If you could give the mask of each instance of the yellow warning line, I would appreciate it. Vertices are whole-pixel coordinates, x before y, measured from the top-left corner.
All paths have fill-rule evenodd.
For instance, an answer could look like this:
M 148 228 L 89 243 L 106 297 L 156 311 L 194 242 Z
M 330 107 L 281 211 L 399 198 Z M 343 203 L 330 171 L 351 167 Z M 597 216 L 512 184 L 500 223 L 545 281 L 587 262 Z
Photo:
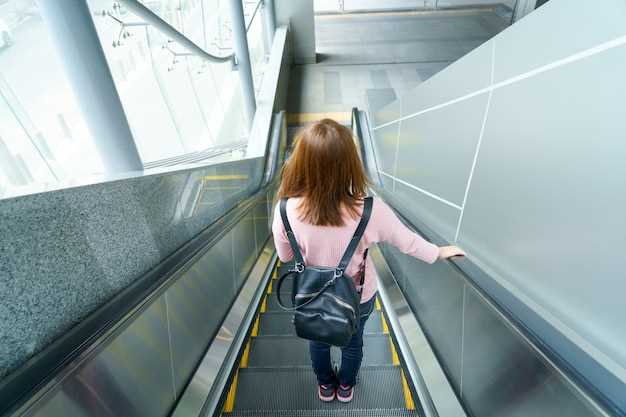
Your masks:
M 267 309 L 267 297 L 266 295 L 263 299 L 263 301 L 260 310 L 261 313 L 265 313 Z
M 230 180 L 244 179 L 248 179 L 248 175 L 210 175 L 202 177 L 203 180 L 211 181 Z
M 238 372 L 237 370 L 234 377 L 229 390 L 224 407 L 223 411 L 229 413 L 233 411 L 234 409 L 235 400 L 238 378 Z
M 399 356 L 398 355 L 392 340 L 390 336 L 389 338 L 389 341 L 391 349 L 392 357 L 392 364 L 395 366 L 399 366 L 400 364 Z
M 326 118 L 334 120 L 338 122 L 343 122 L 350 121 L 352 117 L 351 112 L 322 112 L 318 113 L 287 113 L 287 124 L 300 124 L 312 122 L 321 120 Z
M 375 306 L 378 311 L 381 311 L 381 306 L 380 302 L 378 298 L 376 298 L 375 302 Z
M 403 391 L 405 401 L 405 405 L 408 410 L 414 410 L 416 409 L 412 394 L 405 376 L 404 371 L 401 372 Z
M 258 314 L 254 324 L 251 334 L 251 336 L 255 337 L 258 335 L 259 321 L 259 317 Z
M 272 285 L 273 283 L 270 279 L 269 285 L 267 290 L 267 294 L 271 294 L 272 292 Z
M 381 317 L 383 332 L 385 334 L 389 334 L 389 329 L 387 323 L 383 314 L 381 312 Z
M 249 340 L 244 351 L 242 357 L 240 365 L 240 368 L 246 368 L 248 365 L 249 360 L 250 344 L 251 344 Z

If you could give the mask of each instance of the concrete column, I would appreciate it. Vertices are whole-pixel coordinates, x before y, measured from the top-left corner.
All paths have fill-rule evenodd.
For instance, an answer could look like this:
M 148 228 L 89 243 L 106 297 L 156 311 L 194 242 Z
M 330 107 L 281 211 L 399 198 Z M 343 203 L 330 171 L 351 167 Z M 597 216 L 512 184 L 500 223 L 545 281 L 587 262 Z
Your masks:
M 53 43 L 63 63 L 65 71 L 94 140 L 106 173 L 115 173 L 143 170 L 143 166 L 103 50 L 86 0 L 36 0 Z
M 248 46 L 245 21 L 242 2 L 241 0 L 229 0 L 231 22 L 232 26 L 232 30 L 233 46 L 236 58 L 243 98 L 244 109 L 244 113 L 249 130 L 251 128 L 256 110 L 256 105 L 253 78 Z
M 273 42 L 275 30 L 275 19 L 274 4 L 273 0 L 263 0 L 263 23 L 265 38 L 265 46 L 266 54 L 269 55 Z

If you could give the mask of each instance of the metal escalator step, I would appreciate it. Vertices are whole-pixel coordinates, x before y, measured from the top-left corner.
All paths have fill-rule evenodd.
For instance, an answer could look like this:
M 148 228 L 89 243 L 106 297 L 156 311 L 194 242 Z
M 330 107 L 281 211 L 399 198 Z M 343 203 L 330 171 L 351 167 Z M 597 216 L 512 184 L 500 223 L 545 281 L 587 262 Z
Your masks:
M 295 336 L 295 329 L 292 320 L 292 313 L 279 311 L 279 312 L 273 311 L 271 312 L 267 312 L 261 315 L 259 329 L 259 335 L 291 335 Z M 364 334 L 379 334 L 383 332 L 382 321 L 380 312 L 374 310 L 365 324 Z
M 285 367 L 310 366 L 309 345 L 307 340 L 291 336 L 257 336 L 252 339 L 249 355 L 248 367 Z M 364 347 L 363 366 L 392 365 L 392 357 L 389 339 L 387 335 L 365 335 L 364 340 Z M 341 353 L 339 348 L 332 348 L 331 353 L 334 363 L 340 364 Z
M 368 410 L 334 409 L 336 410 L 268 410 L 258 411 L 254 410 L 241 411 L 237 411 L 230 413 L 225 413 L 224 416 L 235 417 L 382 417 L 418 417 L 417 412 L 404 409 Z
M 391 415 L 387 411 L 405 409 L 405 403 L 401 378 L 401 371 L 399 367 L 389 366 L 377 366 L 373 367 L 362 367 L 360 371 L 352 402 L 346 404 L 335 401 L 328 403 L 324 403 L 319 400 L 316 393 L 317 383 L 313 371 L 309 368 L 246 368 L 239 370 L 234 412 L 247 410 L 254 411 L 258 416 L 264 410 L 340 410 L 344 413 L 348 410 L 366 410 L 370 413 L 377 409 L 379 414 L 364 414 L 368 415 Z M 294 413 L 280 415 L 299 415 Z M 268 416 L 273 414 L 264 414 Z

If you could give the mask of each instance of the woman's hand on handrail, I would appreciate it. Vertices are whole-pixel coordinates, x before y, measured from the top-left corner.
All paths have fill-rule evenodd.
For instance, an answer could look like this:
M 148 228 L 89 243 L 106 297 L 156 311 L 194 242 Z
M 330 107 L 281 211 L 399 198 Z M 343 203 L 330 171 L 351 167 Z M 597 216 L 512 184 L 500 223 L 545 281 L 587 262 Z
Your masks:
M 456 246 L 442 246 L 440 247 L 439 248 L 439 254 L 438 259 L 442 260 L 445 259 L 452 258 L 450 257 L 464 256 L 466 255 L 464 251 L 460 248 Z

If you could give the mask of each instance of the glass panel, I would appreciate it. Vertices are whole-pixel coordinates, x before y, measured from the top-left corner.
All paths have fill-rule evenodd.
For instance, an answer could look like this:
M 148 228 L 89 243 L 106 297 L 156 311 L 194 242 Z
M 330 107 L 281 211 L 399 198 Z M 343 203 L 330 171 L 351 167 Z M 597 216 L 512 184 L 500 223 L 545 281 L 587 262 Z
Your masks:
M 232 71 L 230 63 L 210 63 L 194 56 L 190 56 L 186 50 L 163 35 L 157 28 L 141 24 L 142 20 L 121 7 L 112 8 L 110 0 L 89 0 L 96 25 L 142 159 L 144 163 L 208 149 L 214 146 L 244 141 L 248 138 L 243 119 L 238 74 Z M 217 56 L 230 53 L 230 33 L 229 24 L 226 20 L 228 9 L 224 1 L 210 0 L 205 1 L 190 0 L 186 1 L 158 1 L 144 2 L 149 8 L 200 46 Z
M 48 38 L 48 34 L 35 2 L 30 0 L 9 0 L 0 2 L 0 196 L 21 191 L 28 192 L 28 186 L 34 184 L 53 184 L 58 180 L 101 172 L 102 167 L 83 118 L 78 108 L 56 52 Z

